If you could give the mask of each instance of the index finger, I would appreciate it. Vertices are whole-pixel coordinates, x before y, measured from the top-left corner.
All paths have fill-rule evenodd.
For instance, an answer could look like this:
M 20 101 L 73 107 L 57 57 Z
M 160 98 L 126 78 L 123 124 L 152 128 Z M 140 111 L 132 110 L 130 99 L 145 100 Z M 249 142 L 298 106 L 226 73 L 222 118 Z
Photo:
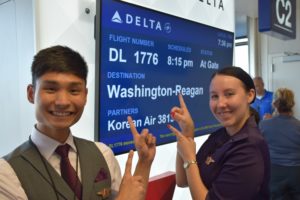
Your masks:
M 184 109 L 187 109 L 187 107 L 184 101 L 182 94 L 178 94 L 180 95 L 177 97 L 179 97 L 180 107 Z
M 130 126 L 130 129 L 133 135 L 134 136 L 139 135 L 139 134 L 135 126 L 131 117 L 132 116 L 128 116 L 127 119 Z
M 131 150 L 130 151 L 128 155 L 128 158 L 126 162 L 125 170 L 124 175 L 125 177 L 126 175 L 129 176 L 127 175 L 131 176 L 132 161 L 134 152 Z
M 177 139 L 177 140 L 183 137 L 183 136 L 180 131 L 179 131 L 174 127 L 172 125 L 168 124 L 168 128 L 174 133 Z

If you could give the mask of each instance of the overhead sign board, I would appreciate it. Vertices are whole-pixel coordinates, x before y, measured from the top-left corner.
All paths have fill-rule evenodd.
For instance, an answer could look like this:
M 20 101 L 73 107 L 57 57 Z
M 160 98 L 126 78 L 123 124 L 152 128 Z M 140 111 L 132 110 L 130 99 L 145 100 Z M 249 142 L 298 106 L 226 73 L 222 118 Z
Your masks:
M 259 0 L 259 32 L 263 32 L 278 38 L 286 40 L 291 39 L 296 39 L 296 0 Z

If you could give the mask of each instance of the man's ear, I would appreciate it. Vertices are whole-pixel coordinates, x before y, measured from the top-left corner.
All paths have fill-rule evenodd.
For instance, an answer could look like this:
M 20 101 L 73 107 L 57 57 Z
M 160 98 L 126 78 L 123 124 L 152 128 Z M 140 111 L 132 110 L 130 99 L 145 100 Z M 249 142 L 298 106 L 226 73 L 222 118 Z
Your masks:
M 30 83 L 27 87 L 27 98 L 30 103 L 34 104 L 34 97 L 35 89 L 33 85 L 31 84 Z

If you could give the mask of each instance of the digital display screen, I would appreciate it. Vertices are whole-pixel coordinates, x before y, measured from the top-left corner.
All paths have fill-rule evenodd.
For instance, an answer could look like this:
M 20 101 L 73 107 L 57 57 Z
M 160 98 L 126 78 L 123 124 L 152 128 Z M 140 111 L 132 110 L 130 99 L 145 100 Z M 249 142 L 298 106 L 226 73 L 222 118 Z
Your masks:
M 232 64 L 234 34 L 230 32 L 139 6 L 121 1 L 111 0 L 97 0 L 96 29 L 95 33 L 96 41 L 96 119 L 95 123 L 96 139 L 108 145 L 116 155 L 127 152 L 134 148 L 132 135 L 127 120 L 128 115 L 132 116 L 138 131 L 148 127 L 150 132 L 156 136 L 158 145 L 164 144 L 176 141 L 174 134 L 167 128 L 167 124 L 176 125 L 170 115 L 170 111 L 173 106 L 179 106 L 178 94 L 182 94 L 194 121 L 196 130 L 195 135 L 198 136 L 210 133 L 220 126 L 211 113 L 209 107 L 209 89 L 210 77 L 216 70 Z

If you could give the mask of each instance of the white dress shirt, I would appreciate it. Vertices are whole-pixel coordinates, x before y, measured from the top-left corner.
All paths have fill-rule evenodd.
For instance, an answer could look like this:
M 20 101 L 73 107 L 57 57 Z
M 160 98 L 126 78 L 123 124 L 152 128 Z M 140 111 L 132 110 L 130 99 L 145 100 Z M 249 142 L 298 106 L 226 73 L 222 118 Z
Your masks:
M 16 174 L 13 169 L 7 161 L 1 158 L 0 159 L 0 200 L 28 200 L 25 192 Z M 61 175 L 60 168 L 60 156 L 55 153 L 55 149 L 62 144 L 58 142 L 41 133 L 36 129 L 34 128 L 31 135 L 32 142 L 36 145 L 41 154 L 53 167 Z M 121 176 L 121 171 L 118 162 L 115 157 L 112 151 L 109 147 L 104 144 L 99 142 L 94 142 L 98 148 L 102 153 L 108 165 L 110 171 L 111 177 L 111 186 L 113 198 L 117 193 L 118 192 L 122 177 Z M 77 169 L 78 176 L 81 181 L 81 175 L 79 158 L 76 168 L 77 150 L 71 132 L 65 143 L 69 144 L 71 147 L 69 153 L 69 158 L 72 165 L 74 169 L 78 168 Z

